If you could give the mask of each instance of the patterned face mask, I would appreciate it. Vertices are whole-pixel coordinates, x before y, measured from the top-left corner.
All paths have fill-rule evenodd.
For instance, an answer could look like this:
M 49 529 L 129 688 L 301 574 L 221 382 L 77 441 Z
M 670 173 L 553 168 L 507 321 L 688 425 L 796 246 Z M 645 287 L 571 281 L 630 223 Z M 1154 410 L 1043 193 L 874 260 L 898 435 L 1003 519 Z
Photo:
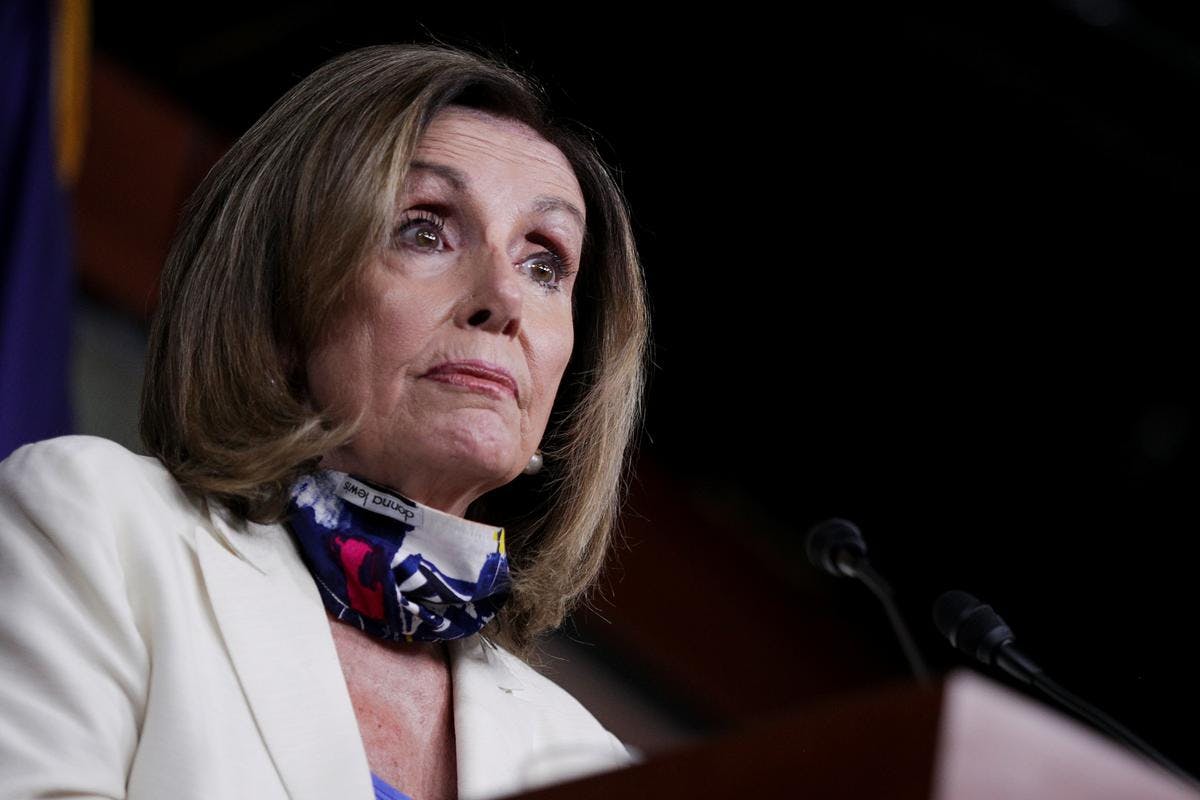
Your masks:
M 509 596 L 510 586 L 503 528 L 469 521 L 416 502 L 387 489 L 342 472 L 327 470 L 304 476 L 292 486 L 287 523 L 319 588 L 325 607 L 340 620 L 356 625 L 374 637 L 395 641 L 439 641 L 471 636 L 489 623 Z

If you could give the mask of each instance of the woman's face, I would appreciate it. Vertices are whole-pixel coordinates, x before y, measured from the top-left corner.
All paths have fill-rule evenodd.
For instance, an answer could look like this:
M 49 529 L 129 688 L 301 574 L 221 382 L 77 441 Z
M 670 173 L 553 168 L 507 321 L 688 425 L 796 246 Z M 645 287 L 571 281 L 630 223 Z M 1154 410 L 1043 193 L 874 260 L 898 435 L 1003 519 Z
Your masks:
M 438 113 L 423 136 L 396 207 L 392 242 L 372 258 L 357 296 L 310 354 L 307 365 L 309 388 L 316 405 L 350 417 L 365 409 L 364 425 L 351 443 L 328 455 L 321 466 L 355 473 L 388 485 L 421 502 L 461 516 L 472 500 L 518 476 L 538 446 L 573 345 L 572 294 L 584 236 L 584 202 L 576 176 L 562 153 L 522 123 L 453 106 Z

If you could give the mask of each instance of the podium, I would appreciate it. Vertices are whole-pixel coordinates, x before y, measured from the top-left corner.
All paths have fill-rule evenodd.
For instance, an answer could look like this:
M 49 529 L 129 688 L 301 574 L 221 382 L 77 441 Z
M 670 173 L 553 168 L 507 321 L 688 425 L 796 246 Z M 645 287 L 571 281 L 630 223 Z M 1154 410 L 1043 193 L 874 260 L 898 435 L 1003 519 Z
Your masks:
M 626 769 L 592 776 L 519 795 L 522 800 L 583 800 L 621 798 L 885 798 L 889 800 L 987 800 L 1041 798 L 1063 800 L 1200 800 L 1200 793 L 1158 766 L 1076 721 L 971 671 L 951 672 L 937 687 L 895 686 L 847 698 L 833 698 L 810 709 L 789 712 L 688 748 L 663 754 Z

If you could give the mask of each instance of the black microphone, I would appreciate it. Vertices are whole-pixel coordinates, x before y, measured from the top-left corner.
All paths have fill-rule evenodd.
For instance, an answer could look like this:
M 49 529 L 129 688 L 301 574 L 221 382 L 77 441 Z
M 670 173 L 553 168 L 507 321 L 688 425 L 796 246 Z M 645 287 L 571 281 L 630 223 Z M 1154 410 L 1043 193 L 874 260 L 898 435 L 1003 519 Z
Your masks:
M 809 560 L 815 566 L 837 577 L 846 576 L 855 577 L 860 564 L 866 563 L 866 544 L 858 527 L 848 520 L 834 518 L 815 525 L 809 532 L 806 548 Z
M 901 646 L 917 680 L 925 686 L 931 686 L 930 674 L 895 604 L 890 586 L 873 568 L 868 561 L 865 541 L 856 524 L 844 519 L 834 518 L 817 524 L 810 529 L 807 539 L 806 548 L 809 560 L 816 567 L 838 577 L 846 576 L 861 580 L 880 600 L 900 641 Z
M 961 651 L 983 663 L 996 666 L 1026 684 L 1033 684 L 1036 676 L 1041 675 L 1042 669 L 1016 648 L 1012 631 L 992 608 L 963 591 L 948 591 L 941 595 L 934 603 L 934 622 L 939 632 Z
M 1200 787 L 1192 776 L 1105 712 L 1075 695 L 1048 677 L 1035 662 L 1015 647 L 1013 632 L 994 610 L 965 591 L 947 591 L 934 602 L 933 614 L 935 626 L 956 648 L 982 663 L 998 667 L 1015 678 L 1036 688 L 1057 703 L 1162 766 L 1195 789 Z

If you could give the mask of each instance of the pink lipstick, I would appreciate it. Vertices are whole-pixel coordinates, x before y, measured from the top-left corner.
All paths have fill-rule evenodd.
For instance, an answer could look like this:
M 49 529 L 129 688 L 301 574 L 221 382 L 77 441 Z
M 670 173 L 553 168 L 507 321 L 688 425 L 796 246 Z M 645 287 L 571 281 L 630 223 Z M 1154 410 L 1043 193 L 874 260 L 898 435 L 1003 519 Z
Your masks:
M 437 365 L 422 376 L 424 377 L 478 391 L 498 395 L 509 395 L 516 399 L 520 398 L 516 382 L 508 371 L 497 365 L 479 360 L 450 361 Z

